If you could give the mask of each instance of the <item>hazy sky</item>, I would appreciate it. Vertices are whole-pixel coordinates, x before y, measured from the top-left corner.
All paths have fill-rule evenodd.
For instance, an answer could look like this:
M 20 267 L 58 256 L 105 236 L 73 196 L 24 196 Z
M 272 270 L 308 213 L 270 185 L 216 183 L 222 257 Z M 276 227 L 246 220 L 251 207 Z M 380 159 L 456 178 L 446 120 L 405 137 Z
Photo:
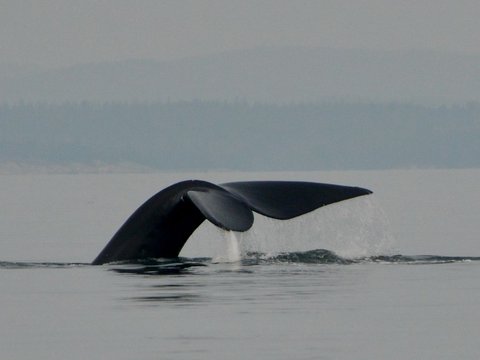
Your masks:
M 429 49 L 480 53 L 480 1 L 454 0 L 395 0 L 388 1 L 370 0 L 293 1 L 281 0 L 264 1 L 194 0 L 190 1 L 130 0 L 0 0 L 0 63 L 34 63 L 46 66 L 63 66 L 78 63 L 144 58 L 167 59 L 201 55 L 235 49 L 268 46 L 293 46 L 392 49 Z

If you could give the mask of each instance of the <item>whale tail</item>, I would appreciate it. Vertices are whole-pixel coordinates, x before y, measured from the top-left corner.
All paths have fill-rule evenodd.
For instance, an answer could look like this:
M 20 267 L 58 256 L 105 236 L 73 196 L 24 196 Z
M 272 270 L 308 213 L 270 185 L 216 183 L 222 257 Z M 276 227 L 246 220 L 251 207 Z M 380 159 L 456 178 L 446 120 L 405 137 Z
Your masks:
M 115 261 L 121 261 L 145 258 L 173 258 L 178 256 L 185 243 L 198 226 L 206 219 L 215 225 L 226 230 L 247 231 L 254 223 L 253 211 L 269 217 L 282 220 L 289 219 L 305 214 L 323 206 L 371 193 L 371 191 L 363 188 L 321 183 L 281 181 L 265 181 L 235 182 L 217 185 L 202 180 L 187 180 L 170 186 L 151 197 L 131 215 L 93 262 L 93 264 L 102 264 Z

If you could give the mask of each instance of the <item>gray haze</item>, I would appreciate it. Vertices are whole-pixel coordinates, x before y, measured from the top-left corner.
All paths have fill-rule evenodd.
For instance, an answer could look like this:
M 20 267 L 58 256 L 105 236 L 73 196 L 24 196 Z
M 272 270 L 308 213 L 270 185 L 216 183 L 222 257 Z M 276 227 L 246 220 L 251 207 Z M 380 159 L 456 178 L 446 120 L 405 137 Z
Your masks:
M 74 164 L 96 165 L 133 164 L 164 170 L 184 169 L 279 170 L 361 169 L 408 168 L 412 167 L 443 168 L 468 168 L 480 166 L 480 104 L 471 104 L 461 107 L 445 107 L 433 108 L 411 105 L 383 105 L 367 104 L 271 105 L 198 101 L 163 104 L 110 104 L 96 105 L 89 103 L 77 104 L 0 106 L 0 163 L 15 163 L 52 166 Z
M 136 1 L 116 0 L 94 1 L 0 1 L 0 164 L 44 164 L 48 165 L 132 163 L 159 169 L 256 169 L 289 170 L 415 167 L 479 167 L 480 111 L 480 3 L 476 1 L 285 1 Z
M 435 105 L 480 101 L 480 55 L 467 55 L 429 51 L 409 51 L 355 50 L 324 48 L 287 47 L 283 48 L 262 48 L 226 52 L 222 54 L 168 61 L 136 60 L 77 65 L 60 69 L 45 71 L 34 71 L 26 67 L 8 68 L 8 75 L 0 76 L 0 99 L 7 103 L 32 102 L 62 103 L 67 102 L 137 102 L 211 100 L 244 101 L 282 104 L 294 102 L 323 102 L 328 101 L 359 102 L 404 102 Z
M 285 47 L 289 46 L 351 48 L 385 50 L 426 49 L 479 54 L 480 48 L 480 21 L 480 2 L 461 0 L 454 1 L 438 0 L 394 1 L 372 0 L 327 1 L 251 0 L 230 1 L 216 0 L 209 1 L 193 0 L 188 1 L 70 0 L 20 1 L 0 0 L 0 44 L 1 62 L 19 64 L 37 64 L 44 67 L 68 66 L 79 63 L 112 61 L 143 58 L 165 60 L 200 56 L 232 50 L 261 47 Z

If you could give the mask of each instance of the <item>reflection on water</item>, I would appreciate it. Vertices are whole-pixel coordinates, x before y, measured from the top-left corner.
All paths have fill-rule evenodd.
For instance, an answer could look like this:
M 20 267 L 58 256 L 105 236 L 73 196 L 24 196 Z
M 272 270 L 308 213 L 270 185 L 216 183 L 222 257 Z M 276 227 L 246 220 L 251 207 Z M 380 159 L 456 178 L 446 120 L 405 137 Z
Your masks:
M 478 296 L 479 258 L 400 255 L 358 259 L 343 259 L 325 249 L 308 252 L 283 253 L 272 256 L 254 252 L 234 263 L 215 262 L 210 259 L 183 258 L 168 260 L 155 259 L 134 263 L 120 263 L 98 266 L 63 263 L 0 263 L 0 279 L 4 290 L 0 296 L 0 303 L 7 311 L 1 312 L 2 358 L 50 358 L 57 359 L 72 348 L 74 360 L 84 357 L 126 359 L 149 359 L 159 357 L 173 359 L 242 359 L 255 356 L 264 359 L 352 359 L 454 358 L 459 350 L 450 348 L 452 343 L 462 347 L 461 358 L 475 359 L 478 352 Z M 376 338 L 374 346 L 364 347 Z M 449 339 L 441 343 L 436 339 Z
M 33 269 L 38 268 L 36 269 L 46 268 L 44 269 L 73 268 L 91 266 L 91 263 L 76 263 L 54 262 L 26 262 L 4 261 L 0 261 L 0 269 Z
M 200 299 L 200 295 L 190 294 L 161 294 L 157 295 L 148 296 L 132 297 L 127 299 L 139 303 L 161 303 L 166 302 L 175 303 L 175 305 L 183 305 L 190 302 L 198 303 Z
M 341 257 L 330 251 L 320 249 L 304 252 L 280 253 L 274 256 L 269 256 L 259 253 L 247 253 L 240 261 L 229 263 L 220 263 L 208 258 L 191 259 L 187 258 L 167 259 L 149 259 L 134 263 L 117 263 L 103 266 L 109 271 L 126 277 L 126 291 L 119 297 L 121 301 L 141 306 L 169 306 L 196 307 L 201 306 L 244 303 L 244 305 L 264 306 L 269 303 L 275 311 L 283 311 L 282 307 L 292 308 L 298 299 L 315 303 L 322 301 L 322 296 L 331 296 L 332 292 L 339 293 L 343 288 L 356 287 L 364 280 L 364 276 L 372 270 L 371 266 L 394 265 L 410 266 L 421 265 L 434 265 L 473 262 L 480 261 L 480 257 L 459 257 L 424 255 L 410 256 L 401 255 L 379 256 L 351 259 Z M 139 281 L 130 281 L 131 277 L 140 277 Z M 245 308 L 246 312 L 255 311 Z M 278 308 L 274 305 L 278 302 Z
M 232 304 L 240 302 L 252 305 L 266 304 L 278 301 L 287 304 L 289 308 L 299 298 L 319 302 L 318 296 L 328 296 L 333 289 L 338 293 L 343 285 L 356 286 L 354 281 L 362 281 L 363 277 L 359 273 L 371 271 L 372 267 L 363 265 L 400 265 L 404 266 L 454 264 L 480 261 L 480 257 L 438 256 L 432 255 L 386 255 L 350 259 L 342 257 L 329 250 L 319 249 L 313 251 L 282 253 L 272 255 L 252 252 L 244 254 L 239 262 L 222 262 L 209 258 L 146 259 L 133 262 L 119 262 L 101 266 L 93 266 L 84 263 L 34 262 L 0 262 L 0 270 L 45 269 L 76 269 L 80 271 L 90 269 L 100 276 L 106 273 L 119 274 L 118 280 L 123 284 L 121 294 L 117 294 L 116 298 L 124 302 L 142 306 L 154 306 L 167 304 L 173 306 L 201 306 L 207 304 Z
M 155 263 L 151 262 L 147 264 L 143 264 L 139 263 L 135 264 L 118 264 L 108 267 L 109 270 L 122 274 L 143 275 L 173 275 L 185 273 L 189 269 L 193 267 L 206 266 L 206 264 L 198 262 L 163 262 Z
M 381 255 L 353 258 L 342 257 L 331 251 L 323 249 L 310 250 L 312 251 L 278 253 L 274 255 L 269 255 L 257 252 L 247 252 L 238 261 L 223 262 L 223 264 L 228 264 L 228 268 L 217 271 L 254 273 L 249 268 L 250 266 L 276 264 L 311 264 L 326 265 L 330 264 L 343 265 L 363 263 L 382 263 L 386 264 L 390 263 L 395 264 L 403 263 L 408 264 L 442 264 L 475 261 L 480 261 L 480 257 L 462 256 L 415 255 Z M 192 259 L 179 257 L 175 259 L 151 259 L 141 260 L 134 262 L 119 262 L 108 266 L 109 270 L 122 274 L 145 275 L 176 275 L 180 274 L 191 273 L 192 268 L 201 267 L 205 267 L 214 264 L 222 264 L 218 259 L 202 258 L 196 258 Z
M 330 264 L 345 265 L 363 263 L 370 263 L 397 264 L 401 263 L 410 264 L 441 264 L 480 261 L 480 257 L 470 256 L 410 255 L 379 255 L 353 258 L 343 257 L 330 250 L 317 249 L 308 251 L 294 252 L 281 252 L 274 254 L 268 254 L 257 252 L 247 252 L 239 260 L 222 262 L 211 258 L 188 258 L 180 257 L 172 259 L 141 259 L 134 261 L 117 262 L 100 266 L 106 269 L 120 274 L 141 275 L 176 275 L 190 273 L 194 268 L 205 267 L 214 264 L 228 264 L 228 268 L 218 271 L 252 273 L 248 266 L 276 264 L 311 264 L 326 265 Z M 90 267 L 91 263 L 51 262 L 22 262 L 0 261 L 0 269 L 16 269 L 67 268 Z

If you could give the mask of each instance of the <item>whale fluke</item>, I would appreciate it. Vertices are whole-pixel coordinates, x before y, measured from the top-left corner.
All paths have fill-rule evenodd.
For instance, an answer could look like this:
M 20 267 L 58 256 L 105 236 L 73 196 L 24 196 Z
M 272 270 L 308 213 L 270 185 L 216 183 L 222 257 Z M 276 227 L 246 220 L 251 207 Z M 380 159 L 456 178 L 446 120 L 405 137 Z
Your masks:
M 206 219 L 215 225 L 226 230 L 247 231 L 254 223 L 253 211 L 272 218 L 283 220 L 290 219 L 312 211 L 323 206 L 371 193 L 371 191 L 363 188 L 321 183 L 288 181 L 265 181 L 235 182 L 217 185 L 202 180 L 187 180 L 172 185 L 152 196 L 129 217 L 93 262 L 93 264 L 102 264 L 111 262 L 149 258 L 173 258 L 178 256 L 185 243 L 198 226 Z

